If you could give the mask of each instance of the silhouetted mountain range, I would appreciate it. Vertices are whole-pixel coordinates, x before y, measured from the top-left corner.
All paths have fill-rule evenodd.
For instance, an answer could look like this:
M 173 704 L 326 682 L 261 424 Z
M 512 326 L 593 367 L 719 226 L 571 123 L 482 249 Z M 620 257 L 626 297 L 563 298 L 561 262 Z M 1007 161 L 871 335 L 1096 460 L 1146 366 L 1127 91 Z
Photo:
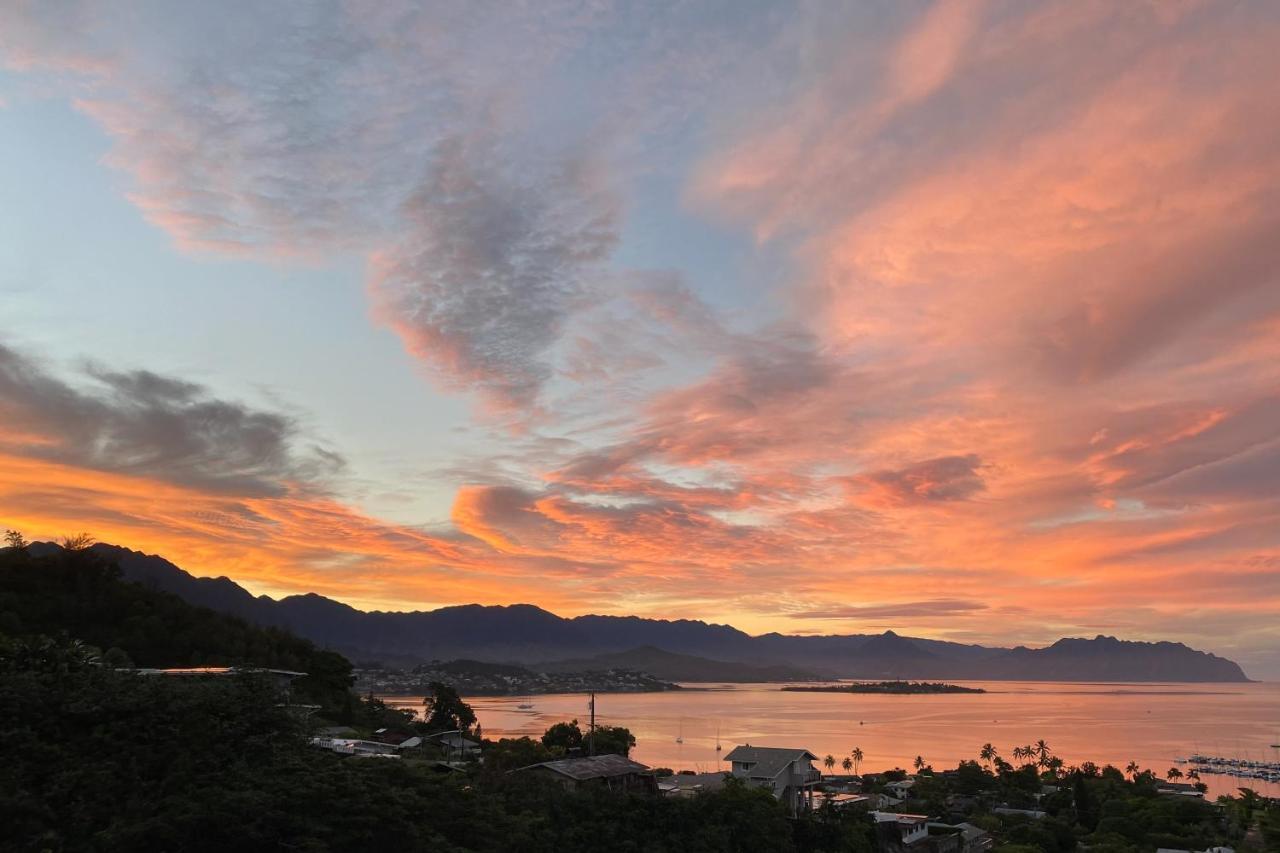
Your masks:
M 196 578 L 162 558 L 102 543 L 93 548 L 120 565 L 127 579 L 165 589 L 195 604 L 237 615 L 261 625 L 282 627 L 353 658 L 405 663 L 460 658 L 538 664 L 568 660 L 579 667 L 589 659 L 627 653 L 623 658 L 660 660 L 654 652 L 709 658 L 713 662 L 788 669 L 830 677 L 871 678 L 1104 681 L 1248 681 L 1242 669 L 1232 661 L 1176 643 L 1128 642 L 1100 635 L 1092 639 L 1063 639 L 1046 648 L 997 648 L 905 637 L 890 631 L 874 635 L 795 636 L 772 633 L 753 637 L 732 627 L 693 620 L 661 620 L 597 615 L 563 618 L 532 605 L 492 606 L 466 605 L 411 612 L 365 612 L 313 593 L 276 599 L 252 595 L 228 578 Z M 58 548 L 52 544 L 36 543 L 33 552 Z M 667 658 L 665 664 L 674 668 L 679 662 Z

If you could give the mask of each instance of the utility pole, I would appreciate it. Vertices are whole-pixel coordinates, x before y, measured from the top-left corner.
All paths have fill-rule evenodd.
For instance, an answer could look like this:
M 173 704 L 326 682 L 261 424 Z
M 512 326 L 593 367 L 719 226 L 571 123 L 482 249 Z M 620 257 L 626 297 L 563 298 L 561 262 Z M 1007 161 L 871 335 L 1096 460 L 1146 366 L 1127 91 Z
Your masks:
M 588 741 L 588 756 L 594 756 L 594 752 L 595 742 L 594 738 L 596 726 L 595 717 L 595 693 L 593 690 L 590 694 L 589 706 L 590 712 L 589 734 Z

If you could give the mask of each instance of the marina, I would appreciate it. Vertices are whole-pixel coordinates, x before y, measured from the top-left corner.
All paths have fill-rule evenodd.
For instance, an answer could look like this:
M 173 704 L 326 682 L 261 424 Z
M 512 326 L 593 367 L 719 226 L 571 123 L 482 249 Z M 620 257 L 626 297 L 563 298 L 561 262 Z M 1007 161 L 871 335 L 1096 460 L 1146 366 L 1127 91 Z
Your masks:
M 1218 774 L 1243 779 L 1257 780 L 1269 783 L 1280 783 L 1280 761 L 1260 761 L 1243 758 L 1230 758 L 1195 754 L 1186 759 L 1198 774 Z M 1279 749 L 1273 745 L 1273 749 Z

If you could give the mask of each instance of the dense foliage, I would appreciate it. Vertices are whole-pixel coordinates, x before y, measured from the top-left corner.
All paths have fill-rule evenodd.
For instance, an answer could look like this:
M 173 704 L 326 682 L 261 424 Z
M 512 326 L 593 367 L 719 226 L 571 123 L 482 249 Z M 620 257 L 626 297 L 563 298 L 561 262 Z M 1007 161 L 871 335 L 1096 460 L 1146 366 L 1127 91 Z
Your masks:
M 735 787 L 697 800 L 673 800 L 595 792 L 572 793 L 528 777 L 489 772 L 470 777 L 441 773 L 429 762 L 346 759 L 306 746 L 299 719 L 276 702 L 271 686 L 253 677 L 196 681 L 150 678 L 96 666 L 75 643 L 46 643 L 19 653 L 11 640 L 0 651 L 0 751 L 6 757 L 0 768 L 0 849 L 97 850 L 468 850 L 556 851 L 583 850 L 783 851 L 793 849 L 792 830 L 779 804 L 766 792 Z
M 12 636 L 34 635 L 69 636 L 109 653 L 112 663 L 130 663 L 142 667 L 222 666 L 238 665 L 302 671 L 309 675 L 294 684 L 299 697 L 327 706 L 346 705 L 352 665 L 338 653 L 317 649 L 312 643 L 280 629 L 258 627 L 231 616 L 194 606 L 169 593 L 121 580 L 119 569 L 88 550 L 68 550 L 40 557 L 29 556 L 24 549 L 11 548 L 0 551 L 0 633 Z
M 220 678 L 168 678 L 143 675 L 124 666 L 236 665 L 290 669 L 320 674 L 294 691 L 322 701 L 321 716 L 369 730 L 376 726 L 412 727 L 408 714 L 350 693 L 348 661 L 281 631 L 261 629 L 120 579 L 118 571 L 83 550 L 34 559 L 17 548 L 0 552 L 0 791 L 0 849 L 39 850 L 493 850 L 538 851 L 594 850 L 774 851 L 796 849 L 784 810 L 767 792 L 736 787 L 695 800 L 670 800 L 597 791 L 570 792 L 554 784 L 504 772 L 554 757 L 542 744 L 526 738 L 494 744 L 482 772 L 444 773 L 435 761 L 352 760 L 310 747 L 306 741 L 307 718 L 282 702 L 277 686 L 260 673 Z M 447 690 L 432 694 L 433 706 L 452 724 L 472 719 L 470 709 Z M 620 728 L 604 730 L 625 751 L 635 740 Z

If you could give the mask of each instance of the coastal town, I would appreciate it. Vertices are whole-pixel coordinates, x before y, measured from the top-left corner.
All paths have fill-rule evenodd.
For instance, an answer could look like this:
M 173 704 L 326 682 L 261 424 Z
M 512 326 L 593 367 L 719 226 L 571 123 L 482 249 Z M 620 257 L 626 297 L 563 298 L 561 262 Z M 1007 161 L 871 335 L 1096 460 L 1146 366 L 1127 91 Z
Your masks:
M 626 693 L 661 692 L 681 689 L 677 684 L 632 669 L 612 669 L 574 672 L 544 672 L 513 665 L 466 660 L 444 662 L 434 661 L 405 669 L 396 669 L 366 665 L 352 670 L 356 680 L 354 686 L 357 692 L 379 694 L 424 694 L 433 682 L 449 684 L 466 696 L 519 696 L 564 693 Z
M 347 758 L 387 760 L 426 767 L 466 784 L 466 779 L 505 778 L 508 784 L 552 785 L 566 792 L 658 800 L 691 800 L 703 803 L 744 791 L 769 796 L 797 836 L 828 833 L 844 839 L 842 849 L 891 853 L 974 853 L 978 851 L 1069 850 L 1231 853 L 1250 849 L 1262 837 L 1259 819 L 1273 820 L 1280 803 L 1243 788 L 1240 796 L 1209 799 L 1199 773 L 1227 761 L 1198 756 L 1188 769 L 1099 766 L 1091 762 L 1069 765 L 1044 741 L 1011 747 L 1007 761 L 997 746 L 987 742 L 954 768 L 936 768 L 921 755 L 910 768 L 863 770 L 870 757 L 854 746 L 846 756 L 820 755 L 797 743 L 737 744 L 723 754 L 724 769 L 713 772 L 645 765 L 630 757 L 636 741 L 625 728 L 573 721 L 552 725 L 541 738 L 486 738 L 469 707 L 451 686 L 436 682 L 420 716 L 400 710 L 401 722 L 362 733 L 351 727 L 327 727 L 311 737 L 312 746 Z

